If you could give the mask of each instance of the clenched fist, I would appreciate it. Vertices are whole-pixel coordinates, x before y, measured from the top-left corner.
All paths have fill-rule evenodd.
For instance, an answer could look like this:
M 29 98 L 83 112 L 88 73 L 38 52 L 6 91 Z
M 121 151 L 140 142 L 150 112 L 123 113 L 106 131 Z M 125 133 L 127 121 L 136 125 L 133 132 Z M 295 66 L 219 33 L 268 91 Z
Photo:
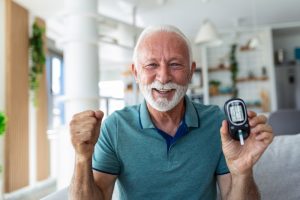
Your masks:
M 102 111 L 93 111 L 89 110 L 74 115 L 70 123 L 71 140 L 73 147 L 74 147 L 77 158 L 81 160 L 87 160 L 91 159 L 94 151 L 94 147 L 96 143 L 99 136 L 101 123 L 103 116 L 104 115 Z

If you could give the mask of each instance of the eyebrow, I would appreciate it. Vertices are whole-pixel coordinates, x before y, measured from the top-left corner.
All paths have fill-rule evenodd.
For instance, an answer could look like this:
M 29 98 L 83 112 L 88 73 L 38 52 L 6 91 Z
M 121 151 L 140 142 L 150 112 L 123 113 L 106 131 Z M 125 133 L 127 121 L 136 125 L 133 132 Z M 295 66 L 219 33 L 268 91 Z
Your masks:
M 184 62 L 185 58 L 182 56 L 177 56 L 173 57 L 172 56 L 169 60 L 168 58 L 168 62 L 173 61 L 177 61 L 175 60 L 179 61 Z M 157 61 L 157 59 L 153 57 L 149 57 L 148 59 L 146 56 L 145 61 L 146 62 L 150 62 Z

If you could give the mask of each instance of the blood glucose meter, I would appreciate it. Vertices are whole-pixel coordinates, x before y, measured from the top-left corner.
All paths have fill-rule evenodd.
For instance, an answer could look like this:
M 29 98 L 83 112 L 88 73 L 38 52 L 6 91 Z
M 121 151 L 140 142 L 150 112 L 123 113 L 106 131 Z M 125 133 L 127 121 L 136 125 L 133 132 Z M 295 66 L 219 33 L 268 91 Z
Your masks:
M 235 98 L 228 100 L 224 105 L 224 110 L 227 118 L 228 124 L 228 129 L 230 134 L 233 139 L 238 140 L 240 141 L 241 145 L 244 145 L 244 140 L 247 139 L 250 133 L 250 126 L 248 121 L 246 104 L 245 103 L 242 99 L 236 98 Z

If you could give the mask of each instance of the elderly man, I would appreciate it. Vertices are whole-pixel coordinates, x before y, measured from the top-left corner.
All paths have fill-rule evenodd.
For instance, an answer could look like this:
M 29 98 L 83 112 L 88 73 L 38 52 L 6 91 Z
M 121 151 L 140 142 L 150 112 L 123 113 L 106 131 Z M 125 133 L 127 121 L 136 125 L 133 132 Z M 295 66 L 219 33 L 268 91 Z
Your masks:
M 145 100 L 142 104 L 125 108 L 112 114 L 101 124 L 103 113 L 99 111 L 86 111 L 75 115 L 70 123 L 72 143 L 75 149 L 76 155 L 75 170 L 69 193 L 71 199 L 111 199 L 115 181 L 118 180 L 121 199 L 137 200 L 158 199 L 179 199 L 203 199 L 207 200 L 216 199 L 216 181 L 219 187 L 222 199 L 259 199 L 260 195 L 253 178 L 252 168 L 273 139 L 271 126 L 267 125 L 265 116 L 258 116 L 253 112 L 247 112 L 251 129 L 250 137 L 245 141 L 245 145 L 241 146 L 239 142 L 231 139 L 227 129 L 227 123 L 224 119 L 224 115 L 217 106 L 207 106 L 191 102 L 185 94 L 196 66 L 192 59 L 191 47 L 188 40 L 177 28 L 169 26 L 157 26 L 145 29 L 138 40 L 134 53 L 134 63 L 132 67 L 132 71 L 143 95 Z M 101 134 L 98 133 L 101 125 Z

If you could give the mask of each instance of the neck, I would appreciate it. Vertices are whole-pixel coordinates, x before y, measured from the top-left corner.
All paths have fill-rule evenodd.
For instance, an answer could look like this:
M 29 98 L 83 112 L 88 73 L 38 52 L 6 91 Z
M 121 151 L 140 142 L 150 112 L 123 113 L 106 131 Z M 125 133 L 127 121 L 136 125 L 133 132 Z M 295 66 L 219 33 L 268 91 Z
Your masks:
M 181 101 L 172 109 L 168 111 L 164 112 L 159 111 L 150 106 L 147 102 L 147 105 L 152 121 L 155 125 L 158 128 L 162 130 L 168 134 L 172 136 L 174 136 L 176 133 L 178 127 L 185 112 L 184 96 Z

